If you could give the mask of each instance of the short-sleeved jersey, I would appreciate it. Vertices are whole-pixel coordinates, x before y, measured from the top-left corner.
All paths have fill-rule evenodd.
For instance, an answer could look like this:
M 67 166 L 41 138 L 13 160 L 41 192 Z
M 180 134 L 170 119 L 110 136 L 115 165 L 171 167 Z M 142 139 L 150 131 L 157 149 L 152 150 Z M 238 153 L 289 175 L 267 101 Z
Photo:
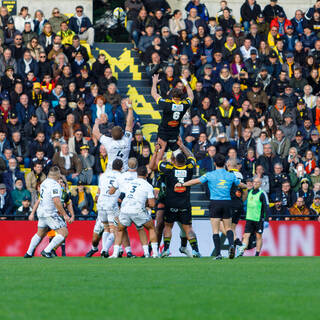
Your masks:
M 183 183 L 192 179 L 193 174 L 193 170 L 196 164 L 194 157 L 189 157 L 187 160 L 185 165 L 181 167 L 178 167 L 169 162 L 163 161 L 159 162 L 158 171 L 163 174 L 165 181 L 166 188 L 165 205 L 172 208 L 185 208 L 190 206 L 190 187 L 174 187 L 178 182 Z
M 172 131 L 176 131 L 179 129 L 181 121 L 188 108 L 190 107 L 192 103 L 190 99 L 188 97 L 184 100 L 182 100 L 178 103 L 170 99 L 166 99 L 160 98 L 156 101 L 159 106 L 163 111 L 161 123 L 160 122 L 159 129 L 160 129 Z
M 128 171 L 123 173 L 119 176 L 119 178 L 115 181 L 116 182 L 112 185 L 116 188 L 120 190 L 120 194 L 122 192 L 125 192 L 126 188 L 126 184 L 131 181 L 137 178 L 137 172 L 135 171 Z
M 48 217 L 56 215 L 58 212 L 53 201 L 54 198 L 59 197 L 61 200 L 62 194 L 62 188 L 60 184 L 56 181 L 54 179 L 48 178 L 41 183 L 40 188 L 40 201 L 39 206 L 37 210 L 37 216 L 40 217 Z
M 112 170 L 112 165 L 114 160 L 117 159 L 121 159 L 123 162 L 123 171 L 126 171 L 128 168 L 128 160 L 131 146 L 132 134 L 131 132 L 126 131 L 123 136 L 120 140 L 115 140 L 112 138 L 108 137 L 104 135 L 101 136 L 100 139 L 101 144 L 105 147 L 108 154 L 108 162 L 106 171 L 107 170 Z
M 240 182 L 234 173 L 226 171 L 225 169 L 217 169 L 207 173 L 199 178 L 200 182 L 203 183 L 208 182 L 208 185 L 210 193 L 210 200 L 231 200 L 231 196 L 230 193 L 232 185 L 234 184 L 238 186 Z
M 131 214 L 138 214 L 141 212 L 145 212 L 146 208 L 146 201 L 149 199 L 154 199 L 154 194 L 152 185 L 148 183 L 145 179 L 139 178 L 127 182 L 125 187 L 124 194 L 125 192 L 125 197 L 121 205 L 121 212 Z
M 99 195 L 97 204 L 99 209 L 112 209 L 117 206 L 117 201 L 121 192 L 118 189 L 114 194 L 110 195 L 109 192 L 110 188 L 115 185 L 114 184 L 115 182 L 121 175 L 120 171 L 110 170 L 106 171 L 100 176 L 99 181 L 99 187 L 100 193 Z

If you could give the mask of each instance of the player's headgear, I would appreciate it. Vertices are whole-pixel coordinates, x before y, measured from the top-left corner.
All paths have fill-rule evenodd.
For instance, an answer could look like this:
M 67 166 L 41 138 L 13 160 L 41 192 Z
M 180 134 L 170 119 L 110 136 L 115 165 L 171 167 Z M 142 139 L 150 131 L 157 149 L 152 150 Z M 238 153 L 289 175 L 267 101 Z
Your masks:
M 137 159 L 133 157 L 131 157 L 130 159 L 129 157 L 128 164 L 129 169 L 133 169 L 131 170 L 137 169 L 138 165 Z
M 116 126 L 112 128 L 111 133 L 113 139 L 116 140 L 120 140 L 123 136 L 123 131 L 121 127 L 120 126 Z
M 122 169 L 123 165 L 123 161 L 120 159 L 115 159 L 112 164 L 112 168 L 113 170 L 117 170 L 120 171 Z
M 142 176 L 143 177 L 147 176 L 148 172 L 146 166 L 140 166 L 139 168 L 138 166 L 137 172 L 138 176 Z
M 60 178 L 60 169 L 56 166 L 52 166 L 54 167 L 51 167 L 48 174 L 48 178 L 51 178 L 57 180 Z
M 225 156 L 221 154 L 217 154 L 215 158 L 215 162 L 216 166 L 222 168 L 225 164 Z

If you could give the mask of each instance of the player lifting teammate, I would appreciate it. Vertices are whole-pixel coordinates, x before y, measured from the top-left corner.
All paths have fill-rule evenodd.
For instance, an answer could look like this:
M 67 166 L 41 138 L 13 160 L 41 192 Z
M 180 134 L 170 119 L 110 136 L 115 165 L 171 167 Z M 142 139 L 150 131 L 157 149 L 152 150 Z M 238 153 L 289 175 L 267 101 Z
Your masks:
M 162 119 L 158 129 L 158 138 L 162 139 L 162 140 L 167 142 L 167 146 L 173 151 L 178 150 L 177 141 L 178 139 L 181 121 L 188 108 L 190 108 L 194 97 L 193 92 L 187 83 L 186 88 L 188 97 L 186 99 L 182 99 L 183 92 L 180 89 L 174 88 L 170 91 L 171 99 L 163 99 L 157 92 L 157 84 L 160 82 L 158 73 L 152 77 L 152 85 L 151 94 L 154 99 L 161 109 L 163 110 Z
M 58 246 L 64 241 L 68 234 L 66 222 L 72 223 L 73 219 L 68 216 L 61 203 L 62 189 L 58 181 L 60 177 L 60 171 L 58 167 L 55 166 L 50 168 L 47 179 L 40 184 L 40 200 L 37 212 L 38 220 L 38 230 L 31 240 L 27 253 L 25 254 L 25 258 L 31 258 L 33 255 L 35 250 L 47 233 L 49 229 L 55 230 L 57 234 L 41 253 L 42 256 L 48 258 L 53 258 L 51 251 Z
M 192 253 L 193 257 L 200 257 L 197 240 L 196 236 L 192 228 L 192 219 L 190 197 L 190 188 L 182 186 L 184 182 L 192 179 L 194 168 L 196 164 L 191 152 L 184 146 L 180 137 L 177 139 L 177 144 L 181 151 L 172 159 L 172 163 L 161 160 L 158 164 L 158 171 L 164 175 L 166 189 L 164 222 L 165 220 L 164 237 L 164 249 L 160 257 L 166 257 L 170 255 L 170 250 L 169 250 L 172 233 L 172 229 L 174 222 L 180 222 L 184 230 L 192 248 Z M 165 144 L 162 143 L 162 152 L 159 153 L 159 159 L 162 159 L 165 148 Z
M 126 122 L 125 132 L 123 132 L 122 127 L 118 126 L 113 127 L 111 132 L 112 138 L 102 135 L 99 129 L 100 119 L 96 119 L 95 124 L 93 128 L 93 134 L 101 143 L 105 148 L 107 152 L 108 156 L 108 161 L 107 170 L 112 170 L 112 164 L 115 159 L 121 159 L 123 162 L 123 171 L 126 171 L 128 168 L 128 159 L 130 151 L 131 146 L 133 123 L 133 111 L 131 101 L 127 99 L 128 112 Z

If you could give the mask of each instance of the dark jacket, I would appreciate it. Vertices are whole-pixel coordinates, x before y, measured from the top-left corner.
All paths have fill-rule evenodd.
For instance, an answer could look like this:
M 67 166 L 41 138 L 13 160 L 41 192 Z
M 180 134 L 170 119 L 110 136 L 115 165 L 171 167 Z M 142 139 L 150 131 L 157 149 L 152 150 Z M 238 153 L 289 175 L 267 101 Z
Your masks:
M 261 13 L 261 7 L 256 2 L 254 5 L 252 11 L 247 1 L 241 6 L 241 7 L 240 11 L 242 20 L 245 21 L 249 21 L 249 22 L 253 20 L 256 21 L 257 19 L 258 14 Z
M 78 23 L 78 19 L 74 16 L 69 19 L 69 28 L 77 34 L 81 34 L 80 30 L 83 26 L 84 27 L 87 29 L 93 26 L 90 20 L 87 16 L 83 16 L 81 21 L 81 25 L 79 27 Z
M 7 189 L 7 192 L 5 196 L 5 202 L 3 208 L 0 208 L 0 217 L 4 215 L 13 215 L 14 211 L 14 207 L 12 197 L 11 198 L 11 194 Z
M 33 105 L 29 104 L 27 108 L 25 108 L 19 101 L 16 106 L 16 112 L 20 123 L 24 125 L 25 124 L 30 120 L 31 116 L 31 115 L 35 114 L 35 109 Z
M 17 64 L 18 68 L 18 75 L 22 77 L 22 78 L 26 78 L 27 74 L 25 72 L 26 65 L 23 59 L 19 59 Z M 33 71 L 33 72 L 36 78 L 38 76 L 39 70 L 38 62 L 35 60 L 33 58 L 30 64 L 30 70 Z
M 71 192 L 71 198 L 74 211 L 75 215 L 81 215 L 81 208 L 79 208 L 78 204 L 79 200 L 79 196 L 77 190 L 73 189 Z M 85 206 L 88 210 L 90 212 L 94 211 L 93 210 L 94 203 L 93 198 L 91 194 L 89 189 L 85 188 L 85 190 L 84 192 L 86 205 Z
M 267 157 L 263 155 L 262 155 L 258 158 L 257 163 L 257 165 L 262 165 L 264 169 L 265 174 L 269 176 L 273 173 L 274 169 L 274 165 L 277 163 L 281 163 L 281 159 L 277 156 L 273 155 L 271 157 Z
M 14 173 L 15 179 L 13 177 L 13 172 L 8 170 L 5 172 L 4 172 L 2 177 L 3 181 L 7 188 L 7 192 L 11 192 L 14 188 L 14 186 L 16 179 L 22 179 L 25 188 L 25 182 L 24 173 L 19 171 L 17 168 Z

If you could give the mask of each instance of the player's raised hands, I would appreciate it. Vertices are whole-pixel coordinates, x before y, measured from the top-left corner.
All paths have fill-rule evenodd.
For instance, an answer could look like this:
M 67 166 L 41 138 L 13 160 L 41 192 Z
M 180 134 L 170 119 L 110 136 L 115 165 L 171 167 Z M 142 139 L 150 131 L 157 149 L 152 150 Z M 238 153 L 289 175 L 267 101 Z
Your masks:
M 100 118 L 96 118 L 95 120 L 95 124 L 100 125 L 101 123 L 101 122 Z
M 179 147 L 183 146 L 184 145 L 182 140 L 181 137 L 182 136 L 178 136 L 177 142 L 176 142 Z
M 153 84 L 157 85 L 160 81 L 159 78 L 159 74 L 155 74 L 155 76 L 154 74 L 152 78 Z
M 73 222 L 71 218 L 70 218 L 66 213 L 63 217 L 66 222 L 70 224 Z
M 35 218 L 34 214 L 31 213 L 28 218 L 29 221 L 34 221 L 35 219 Z
M 160 144 L 158 143 L 156 144 L 155 145 L 155 152 L 158 152 L 161 148 Z
M 158 144 L 160 145 L 161 149 L 162 149 L 166 148 L 167 144 L 168 143 L 160 138 L 158 138 Z

